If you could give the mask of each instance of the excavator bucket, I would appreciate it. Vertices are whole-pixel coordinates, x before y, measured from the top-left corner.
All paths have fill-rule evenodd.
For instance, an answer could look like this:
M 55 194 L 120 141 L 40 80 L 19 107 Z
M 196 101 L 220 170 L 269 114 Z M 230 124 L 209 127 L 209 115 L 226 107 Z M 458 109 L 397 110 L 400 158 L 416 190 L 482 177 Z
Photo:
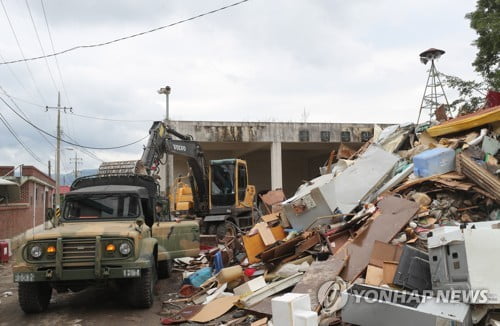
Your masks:
M 130 161 L 123 161 L 107 162 L 103 162 L 100 166 L 98 171 L 98 175 L 146 175 L 146 170 L 141 160 L 134 160 Z

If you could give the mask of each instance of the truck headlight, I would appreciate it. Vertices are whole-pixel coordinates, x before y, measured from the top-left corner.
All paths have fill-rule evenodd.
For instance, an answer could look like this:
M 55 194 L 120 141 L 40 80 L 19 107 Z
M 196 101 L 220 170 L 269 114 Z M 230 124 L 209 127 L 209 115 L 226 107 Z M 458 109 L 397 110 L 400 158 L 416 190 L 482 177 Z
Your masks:
M 119 249 L 120 253 L 125 256 L 129 254 L 131 251 L 131 247 L 129 243 L 128 242 L 124 242 L 120 244 Z
M 31 247 L 30 252 L 31 256 L 34 258 L 40 258 L 43 252 L 41 247 L 39 245 L 35 245 Z

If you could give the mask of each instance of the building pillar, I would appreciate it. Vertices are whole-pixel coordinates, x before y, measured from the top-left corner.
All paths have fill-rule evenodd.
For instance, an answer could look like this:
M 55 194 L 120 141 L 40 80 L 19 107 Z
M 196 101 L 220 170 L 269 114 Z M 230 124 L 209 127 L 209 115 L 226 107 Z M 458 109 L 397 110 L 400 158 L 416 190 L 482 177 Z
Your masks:
M 281 142 L 275 141 L 271 143 L 271 187 L 273 191 L 278 188 L 282 189 L 283 185 L 282 184 L 282 149 Z
M 167 195 L 166 192 L 167 173 L 168 168 L 167 166 L 168 162 L 167 164 L 161 164 L 160 166 L 160 170 L 159 174 L 160 178 L 160 192 L 162 196 L 166 196 Z M 164 162 L 165 156 L 162 159 L 163 163 Z
M 172 154 L 168 154 L 170 155 L 167 155 L 167 163 L 168 183 L 168 188 L 173 197 L 173 191 L 174 191 L 173 187 L 174 183 L 174 157 Z

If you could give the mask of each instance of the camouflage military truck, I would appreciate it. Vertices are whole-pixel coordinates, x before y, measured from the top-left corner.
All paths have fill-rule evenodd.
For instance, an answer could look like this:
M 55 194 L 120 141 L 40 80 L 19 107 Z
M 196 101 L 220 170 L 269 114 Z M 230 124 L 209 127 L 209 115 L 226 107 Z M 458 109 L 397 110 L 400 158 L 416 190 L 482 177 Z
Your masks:
M 69 290 L 77 292 L 92 284 L 109 284 L 114 282 L 125 291 L 130 305 L 140 308 L 149 308 L 153 303 L 153 287 L 158 277 L 168 277 L 171 271 L 172 259 L 179 257 L 194 256 L 199 253 L 199 227 L 197 222 L 188 220 L 180 222 L 161 221 L 155 212 L 158 190 L 158 186 L 153 177 L 146 175 L 127 175 L 101 176 L 80 177 L 72 184 L 71 191 L 66 195 L 60 219 L 55 221 L 55 227 L 33 235 L 26 235 L 26 241 L 18 251 L 16 263 L 13 268 L 14 281 L 19 283 L 19 302 L 23 312 L 32 313 L 44 311 L 48 306 L 53 289 L 62 292 Z

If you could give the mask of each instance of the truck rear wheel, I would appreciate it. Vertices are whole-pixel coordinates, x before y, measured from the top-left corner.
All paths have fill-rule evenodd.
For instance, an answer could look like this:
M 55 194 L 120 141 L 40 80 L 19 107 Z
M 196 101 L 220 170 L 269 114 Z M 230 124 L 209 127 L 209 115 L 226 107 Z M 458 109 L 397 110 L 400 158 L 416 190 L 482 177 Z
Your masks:
M 21 308 L 25 313 L 37 313 L 42 312 L 46 310 L 49 304 L 52 294 L 52 289 L 49 283 L 45 282 L 38 282 L 28 283 L 23 282 L 19 283 L 18 292 L 18 297 Z
M 161 279 L 170 277 L 172 272 L 173 264 L 173 260 L 171 259 L 167 259 L 169 260 L 159 261 L 158 264 L 158 277 L 161 278 Z
M 154 301 L 154 286 L 155 286 L 157 277 L 155 263 L 154 259 L 152 257 L 152 264 L 150 268 L 142 269 L 140 277 L 132 280 L 130 286 L 128 295 L 130 303 L 133 307 L 140 308 L 149 308 L 153 305 Z

